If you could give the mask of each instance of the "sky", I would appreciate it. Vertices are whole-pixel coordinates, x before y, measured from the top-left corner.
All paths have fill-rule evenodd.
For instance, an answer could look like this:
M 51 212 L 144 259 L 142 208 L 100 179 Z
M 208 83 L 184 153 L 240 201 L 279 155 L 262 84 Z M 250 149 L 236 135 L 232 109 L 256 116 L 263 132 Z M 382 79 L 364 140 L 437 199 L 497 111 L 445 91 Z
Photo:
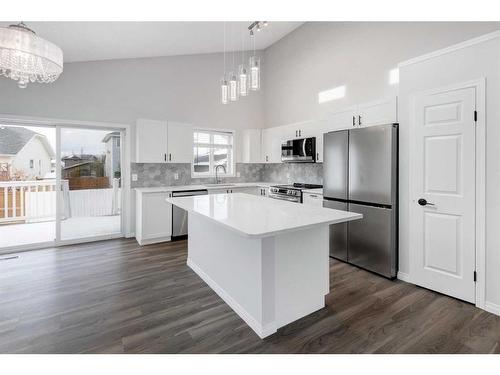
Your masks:
M 63 156 L 67 155 L 84 153 L 87 154 L 94 154 L 98 155 L 105 153 L 105 145 L 102 141 L 106 134 L 110 133 L 112 131 L 106 131 L 91 129 L 66 128 L 61 130 L 61 150 Z M 54 151 L 56 148 L 56 132 L 55 128 L 39 127 L 25 127 L 25 128 L 46 136 Z

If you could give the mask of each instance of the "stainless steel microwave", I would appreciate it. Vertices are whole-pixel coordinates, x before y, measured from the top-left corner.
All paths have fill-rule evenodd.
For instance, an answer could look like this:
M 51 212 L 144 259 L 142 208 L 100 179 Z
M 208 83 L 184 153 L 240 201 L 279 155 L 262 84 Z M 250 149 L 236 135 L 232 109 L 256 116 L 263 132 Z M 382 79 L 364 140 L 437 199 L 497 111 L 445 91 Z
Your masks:
M 308 162 L 312 163 L 316 162 L 316 137 L 311 137 L 309 138 L 295 139 L 283 142 L 281 148 L 281 158 L 282 162 Z

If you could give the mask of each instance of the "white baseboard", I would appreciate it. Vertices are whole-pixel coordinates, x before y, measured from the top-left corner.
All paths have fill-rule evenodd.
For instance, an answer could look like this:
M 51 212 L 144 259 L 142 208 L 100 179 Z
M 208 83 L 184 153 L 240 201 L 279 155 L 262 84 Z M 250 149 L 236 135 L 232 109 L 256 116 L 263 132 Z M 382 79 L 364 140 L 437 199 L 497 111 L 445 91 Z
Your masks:
M 136 237 L 137 242 L 142 246 L 154 244 L 164 242 L 169 242 L 171 241 L 171 237 L 170 236 L 166 237 L 162 236 L 164 237 L 147 238 L 145 239 L 139 239 Z
M 489 302 L 486 301 L 484 305 L 484 310 L 494 314 L 500 316 L 500 305 Z
M 263 326 L 252 316 L 238 303 L 221 287 L 209 276 L 196 265 L 189 257 L 187 260 L 187 265 L 215 292 L 249 325 L 255 332 L 262 339 L 276 332 L 277 329 L 275 324 L 270 324 Z
M 402 272 L 398 272 L 397 275 L 397 279 L 410 283 L 411 283 L 410 279 L 410 275 L 408 273 Z

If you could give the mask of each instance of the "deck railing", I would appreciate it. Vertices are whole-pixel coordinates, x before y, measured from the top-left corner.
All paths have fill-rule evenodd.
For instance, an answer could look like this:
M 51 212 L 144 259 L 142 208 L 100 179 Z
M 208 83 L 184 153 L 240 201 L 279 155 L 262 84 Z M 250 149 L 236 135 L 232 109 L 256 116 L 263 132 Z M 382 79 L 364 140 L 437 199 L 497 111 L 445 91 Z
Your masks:
M 56 185 L 55 180 L 42 180 L 38 181 L 0 181 L 0 224 L 46 221 L 55 220 L 56 214 Z M 69 190 L 68 180 L 61 180 L 62 189 L 60 209 L 62 219 L 73 217 L 85 217 L 115 215 L 120 214 L 121 208 L 121 190 L 119 186 L 119 179 L 113 179 L 112 188 L 104 189 Z

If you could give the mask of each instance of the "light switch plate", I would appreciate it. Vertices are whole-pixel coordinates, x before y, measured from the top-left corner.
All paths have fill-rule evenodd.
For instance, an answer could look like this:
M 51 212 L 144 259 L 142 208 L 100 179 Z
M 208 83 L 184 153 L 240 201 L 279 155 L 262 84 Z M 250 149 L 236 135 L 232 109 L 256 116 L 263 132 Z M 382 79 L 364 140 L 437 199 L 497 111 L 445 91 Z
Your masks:
M 237 172 L 236 175 L 238 178 L 242 175 L 241 174 L 240 172 Z
M 179 179 L 179 174 L 178 173 L 174 173 L 174 179 L 177 180 Z
M 134 173 L 134 174 L 131 175 L 132 181 L 138 181 L 138 175 Z

